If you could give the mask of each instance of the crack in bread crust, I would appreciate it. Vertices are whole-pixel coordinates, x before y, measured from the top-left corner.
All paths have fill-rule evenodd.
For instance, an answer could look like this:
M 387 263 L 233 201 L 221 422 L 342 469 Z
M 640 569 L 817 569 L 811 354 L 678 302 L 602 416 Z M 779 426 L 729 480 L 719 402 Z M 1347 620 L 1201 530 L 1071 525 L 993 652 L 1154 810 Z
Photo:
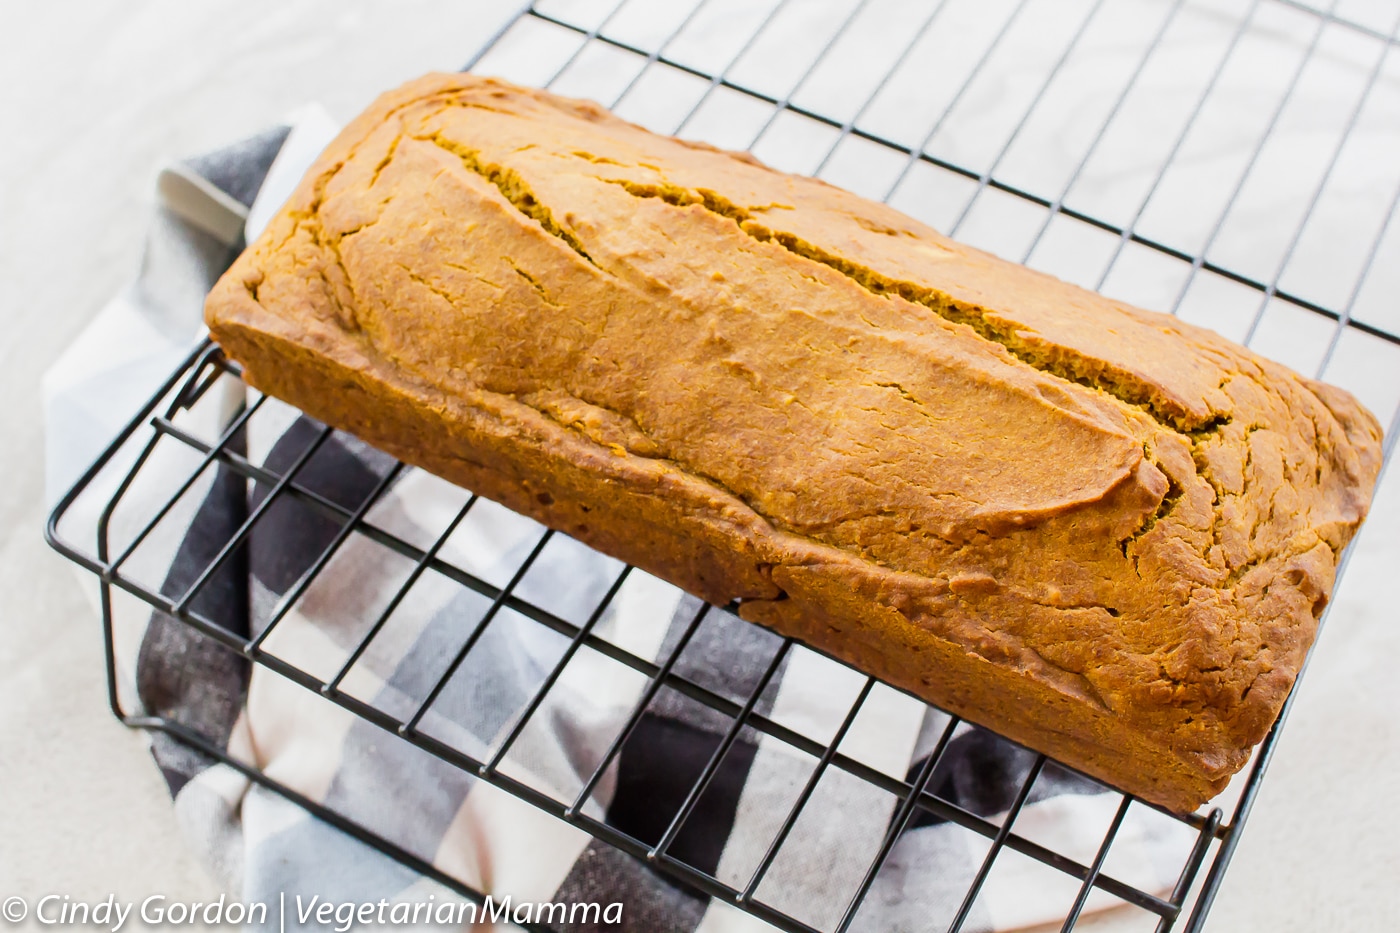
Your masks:
M 970 327 L 979 336 L 1001 346 L 1022 362 L 1066 381 L 1102 391 L 1127 404 L 1142 408 L 1164 425 L 1182 433 L 1193 432 L 1208 434 L 1229 421 L 1227 416 L 1217 414 L 1208 419 L 1192 419 L 1184 412 L 1172 410 L 1153 397 L 1152 388 L 1134 379 L 1133 375 L 1098 361 L 1071 354 L 1040 355 L 1010 328 L 998 326 L 987 317 L 985 309 L 952 301 L 947 294 L 929 285 L 889 278 L 875 270 L 806 241 L 792 233 L 770 227 L 753 218 L 753 212 L 708 189 L 691 190 L 668 184 L 640 184 L 624 179 L 601 179 L 621 187 L 637 198 L 658 198 L 677 207 L 696 205 L 735 222 L 743 232 L 762 242 L 774 241 L 793 254 L 834 269 L 876 296 L 896 295 L 923 306 L 950 321 Z M 887 235 L 888 228 L 876 228 Z

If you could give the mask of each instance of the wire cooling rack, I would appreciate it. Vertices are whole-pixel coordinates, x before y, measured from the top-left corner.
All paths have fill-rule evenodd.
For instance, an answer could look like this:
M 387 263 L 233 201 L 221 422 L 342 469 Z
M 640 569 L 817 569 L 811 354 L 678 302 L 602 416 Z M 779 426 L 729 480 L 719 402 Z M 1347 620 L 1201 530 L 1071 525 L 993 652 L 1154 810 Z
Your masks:
M 1299 370 L 1345 386 L 1387 421 L 1387 461 L 1400 417 L 1399 231 L 1392 222 L 1400 196 L 1400 60 L 1395 51 L 1400 9 L 1394 3 L 1310 5 L 1289 0 L 1188 3 L 1183 0 L 886 0 L 703 0 L 687 3 L 538 0 L 513 19 L 468 67 L 601 102 L 647 127 L 750 151 L 779 168 L 813 174 L 891 204 L 957 237 L 1112 295 L 1207 325 Z M 761 684 L 748 698 L 726 696 L 678 672 L 676 661 L 709 609 L 701 608 L 677 644 L 659 658 L 641 658 L 593 631 L 628 574 L 625 568 L 601 601 L 574 621 L 519 596 L 516 587 L 552 536 L 545 534 L 509 581 L 492 583 L 445 560 L 440 549 L 475 497 L 434 542 L 409 541 L 366 518 L 389 481 L 349 506 L 317 493 L 298 473 L 329 429 L 292 464 L 250 460 L 241 441 L 267 409 L 251 390 L 206 433 L 192 427 L 238 373 L 213 345 L 193 353 L 58 506 L 47 527 L 51 544 L 99 577 L 112 709 L 128 725 L 164 732 L 226 763 L 355 837 L 471 898 L 480 895 L 406 849 L 264 775 L 186 724 L 133 710 L 117 676 L 115 603 L 132 598 L 181 621 L 229 651 L 636 857 L 694 890 L 727 899 L 784 931 L 817 929 L 763 899 L 759 886 L 825 771 L 841 771 L 891 794 L 897 805 L 877 854 L 834 929 L 847 929 L 903 829 L 926 815 L 958 825 L 986 842 L 980 866 L 944 928 L 960 930 L 997 863 L 1015 853 L 1075 881 L 1062 929 L 1073 929 L 1092 892 L 1109 895 L 1159 930 L 1201 927 L 1250 810 L 1292 698 L 1247 770 L 1215 805 L 1189 816 L 1173 816 L 1123 794 L 1095 852 L 1072 855 L 1036 841 L 1015 823 L 1040 774 L 1060 766 L 1034 755 L 1004 815 L 990 819 L 941 794 L 932 778 L 939 755 L 901 781 L 845 753 L 843 744 L 875 682 L 868 679 L 830 740 L 817 741 L 759 712 L 757 700 L 792 643 L 778 639 Z M 472 757 L 420 730 L 420 720 L 476 643 L 469 634 L 425 699 L 410 715 L 390 715 L 341 689 L 343 675 L 316 675 L 266 649 L 267 634 L 238 636 L 208 617 L 199 597 L 275 499 L 293 500 L 337 524 L 334 540 L 285 600 L 290 606 L 348 539 L 365 537 L 411 561 L 413 570 L 349 656 L 353 664 L 421 573 L 433 572 L 490 600 L 484 622 L 507 610 L 568 638 L 568 647 L 488 757 Z M 814 768 L 753 875 L 744 883 L 725 882 L 676 855 L 672 847 L 736 738 L 747 729 L 811 756 Z M 501 763 L 573 656 L 588 648 L 646 677 L 643 695 L 577 798 L 563 800 L 506 774 Z M 582 806 L 658 691 L 668 688 L 722 716 L 729 727 L 688 793 L 647 839 L 608 824 Z M 260 502 L 180 593 L 144 583 L 124 566 L 138 544 L 200 479 L 217 470 L 242 479 Z M 1125 818 L 1135 807 L 1180 825 L 1192 837 L 1173 890 L 1159 894 L 1130 885 L 1107 870 Z M 173 449 L 190 459 L 188 480 L 138 521 L 134 538 L 113 542 L 112 520 L 150 463 Z

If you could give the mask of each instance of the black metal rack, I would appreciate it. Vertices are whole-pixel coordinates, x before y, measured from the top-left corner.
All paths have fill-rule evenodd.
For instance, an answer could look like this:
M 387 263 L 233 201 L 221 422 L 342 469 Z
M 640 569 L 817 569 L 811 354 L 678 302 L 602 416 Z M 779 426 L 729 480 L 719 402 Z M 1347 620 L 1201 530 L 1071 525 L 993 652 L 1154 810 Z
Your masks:
M 127 593 L 267 671 L 317 693 L 365 721 L 603 840 L 695 890 L 731 901 L 784 931 L 811 931 L 816 928 L 764 901 L 758 888 L 825 771 L 836 769 L 891 794 L 898 804 L 879 851 L 834 930 L 846 931 L 904 827 L 925 812 L 988 840 L 984 859 L 947 928 L 960 929 L 998 858 L 1012 851 L 1074 879 L 1080 886 L 1062 927 L 1073 928 L 1092 890 L 1106 892 L 1167 930 L 1184 918 L 1186 930 L 1200 930 L 1243 827 L 1292 699 L 1231 794 L 1237 794 L 1229 820 L 1219 806 L 1187 817 L 1152 811 L 1189 828 L 1195 839 L 1173 890 L 1164 898 L 1103 870 L 1129 808 L 1148 806 L 1124 794 L 1093 858 L 1074 858 L 1016 832 L 1016 819 L 1042 771 L 1062 767 L 1036 754 L 1003 819 L 988 819 L 940 795 L 930 781 L 957 721 L 954 717 L 919 773 L 898 780 L 840 751 L 875 681 L 868 677 L 836 734 L 823 743 L 758 712 L 756 703 L 793 643 L 779 639 L 757 688 L 747 697 L 729 697 L 678 673 L 674 664 L 712 607 L 701 607 L 678 642 L 657 659 L 644 659 L 592 630 L 629 574 L 625 568 L 581 623 L 518 596 L 516 587 L 553 536 L 544 532 L 508 582 L 495 585 L 443 558 L 439 549 L 477 502 L 471 497 L 433 543 L 413 542 L 369 521 L 370 508 L 403 469 L 397 468 L 364 500 L 348 507 L 301 482 L 298 471 L 334 432 L 323 429 L 293 462 L 280 467 L 249 459 L 236 442 L 265 410 L 265 400 L 254 392 L 215 434 L 193 429 L 187 414 L 216 404 L 214 388 L 237 381 L 237 369 L 207 342 L 195 350 L 55 509 L 46 531 L 51 545 L 99 577 L 112 711 L 129 726 L 162 731 L 220 761 L 408 866 L 472 898 L 478 894 L 399 845 L 274 781 L 185 724 L 126 708 L 116 676 L 113 594 Z M 967 55 L 961 81 L 950 80 L 941 112 L 904 142 L 876 129 L 881 101 L 953 17 L 956 0 L 909 3 L 833 0 L 795 75 L 741 74 L 753 53 L 792 24 L 789 0 L 725 8 L 750 28 L 728 31 L 724 60 L 703 65 L 696 50 L 675 51 L 694 30 L 715 29 L 716 0 L 679 5 L 666 29 L 648 31 L 625 21 L 642 3 L 627 0 L 594 10 L 541 0 L 521 11 L 472 63 L 567 92 L 591 81 L 613 84 L 613 107 L 662 131 L 687 133 L 720 94 L 737 107 L 758 106 L 750 146 L 775 161 L 804 157 L 811 172 L 844 181 L 847 145 L 863 146 L 859 182 L 905 210 L 920 214 L 919 190 L 954 181 L 962 199 L 941 198 L 929 218 L 955 235 L 969 225 L 987 198 L 997 195 L 1022 234 L 1015 260 L 1032 261 L 1049 242 L 1091 233 L 1107 260 L 1099 272 L 1045 265 L 1102 290 L 1125 254 L 1154 257 L 1177 271 L 1180 282 L 1156 301 L 1163 311 L 1182 312 L 1203 276 L 1234 289 L 1210 308 L 1248 344 L 1281 328 L 1327 324 L 1325 335 L 1301 341 L 1315 373 L 1345 381 L 1360 354 L 1380 377 L 1355 388 L 1390 418 L 1385 455 L 1392 453 L 1400 411 L 1400 334 L 1366 298 L 1366 282 L 1387 247 L 1400 189 L 1387 193 L 1375 230 L 1356 241 L 1360 264 L 1346 288 L 1289 278 L 1290 269 L 1328 196 L 1378 88 L 1400 98 L 1400 61 L 1392 61 L 1400 19 L 1381 26 L 1287 0 L 1252 0 L 1227 14 L 1219 51 L 1146 178 L 1145 193 L 1123 221 L 1076 204 L 1100 150 L 1129 112 L 1156 56 L 1183 39 L 1172 30 L 1198 11 L 1182 0 L 1142 0 L 1134 6 L 1152 22 L 1133 32 L 1135 45 L 1065 177 L 1049 187 L 1016 180 L 1005 170 L 1065 71 L 1079 67 L 1107 11 L 1103 0 L 1056 7 L 1070 25 L 1036 65 L 1004 61 L 1009 39 L 1032 16 L 1033 0 L 1009 2 Z M 1204 217 L 1197 240 L 1142 232 L 1143 221 L 1221 87 L 1230 64 L 1265 16 L 1287 24 L 1302 45 L 1289 65 L 1266 77 L 1278 85 L 1217 213 Z M 1211 256 L 1227 237 L 1229 224 L 1320 51 L 1336 32 L 1349 47 L 1371 50 L 1352 100 L 1333 102 L 1343 115 L 1309 182 L 1290 193 L 1302 216 L 1263 273 Z M 736 738 L 748 729 L 812 757 L 814 768 L 754 874 L 743 884 L 728 883 L 674 855 L 671 848 Z M 562 800 L 506 773 L 501 763 L 572 657 L 586 647 L 647 678 L 642 697 L 577 797 Z M 730 723 L 718 747 L 658 839 L 645 840 L 599 820 L 582 806 L 653 698 L 664 687 L 715 712 Z M 489 756 L 470 756 L 418 727 L 491 618 L 506 609 L 568 638 L 568 647 Z M 346 674 L 420 575 L 429 570 L 489 599 L 487 612 L 414 713 L 394 716 L 341 689 Z M 318 676 L 268 650 L 266 640 L 280 619 L 351 536 L 363 536 L 411 561 L 414 568 L 334 676 Z M 255 638 L 234 634 L 204 613 L 197 597 L 274 501 L 288 498 L 337 523 L 336 538 L 279 604 L 269 625 Z M 183 592 L 171 594 L 123 571 L 130 554 L 201 477 L 218 468 L 241 478 L 261 497 L 232 536 L 211 548 L 208 563 Z M 946 150 L 960 108 L 982 93 L 979 83 L 1020 69 L 1034 71 L 998 138 L 978 159 L 964 160 Z M 152 457 L 172 447 L 193 457 L 188 479 L 136 526 L 145 529 L 116 545 L 110 523 Z M 855 63 L 866 70 L 860 102 L 829 111 L 808 102 L 808 87 Z M 93 525 L 76 530 L 93 548 L 80 547 L 65 517 L 101 476 L 113 476 Z M 875 69 L 848 46 L 855 35 L 875 35 L 884 54 Z M 872 31 L 894 11 L 905 26 L 897 35 Z M 651 104 L 628 114 L 627 103 L 643 90 Z M 695 100 L 677 96 L 668 81 L 686 84 Z M 815 150 L 807 141 L 815 130 L 826 142 Z M 1328 367 L 1345 354 L 1348 372 Z M 1289 325 L 1297 312 L 1310 323 Z

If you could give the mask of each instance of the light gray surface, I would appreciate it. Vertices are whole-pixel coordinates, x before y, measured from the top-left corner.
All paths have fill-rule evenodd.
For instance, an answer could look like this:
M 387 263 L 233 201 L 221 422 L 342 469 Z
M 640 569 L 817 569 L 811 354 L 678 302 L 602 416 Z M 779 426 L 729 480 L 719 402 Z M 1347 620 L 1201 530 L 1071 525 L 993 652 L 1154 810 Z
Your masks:
M 0 373 L 6 401 L 0 412 L 0 778 L 0 897 L 60 891 L 81 899 L 136 899 L 156 891 L 190 899 L 217 893 L 177 837 L 163 786 L 141 742 L 111 721 L 103 695 L 99 631 L 66 566 L 40 542 L 42 479 L 38 379 L 47 366 L 135 266 L 155 171 L 164 158 L 203 151 L 265 127 L 307 100 L 319 100 L 341 120 L 354 113 L 378 91 L 425 70 L 456 67 L 513 4 L 507 2 L 297 3 L 90 2 L 15 6 L 9 10 L 0 74 L 7 142 L 0 152 L 0 306 L 7 327 L 0 341 Z M 1391 471 L 1362 538 L 1209 930 L 1387 930 L 1400 911 L 1397 801 L 1400 752 L 1394 713 L 1400 706 L 1400 682 L 1391 674 L 1400 645 L 1391 607 L 1393 570 L 1400 562 L 1400 471 Z

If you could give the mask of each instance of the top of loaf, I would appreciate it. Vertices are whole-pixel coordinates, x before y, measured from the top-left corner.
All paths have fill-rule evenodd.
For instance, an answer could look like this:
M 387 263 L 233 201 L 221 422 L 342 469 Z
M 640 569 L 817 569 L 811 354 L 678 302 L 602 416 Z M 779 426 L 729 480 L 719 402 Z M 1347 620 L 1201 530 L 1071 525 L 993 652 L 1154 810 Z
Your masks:
M 955 242 L 896 211 L 819 182 L 772 171 L 750 157 L 648 133 L 586 103 L 467 75 L 431 75 L 384 96 L 330 147 L 242 265 L 247 305 L 211 304 L 211 327 L 244 313 L 366 366 L 387 361 L 438 393 L 483 392 L 535 411 L 620 457 L 658 461 L 706 485 L 719 500 L 764 522 L 808 560 L 855 560 L 890 579 L 904 615 L 989 657 L 1007 658 L 1100 705 L 1150 719 L 1208 767 L 1232 768 L 1217 733 L 1251 744 L 1268 728 L 1309 644 L 1341 550 L 1364 515 L 1380 461 L 1379 424 L 1345 392 L 1310 381 L 1207 330 L 1111 300 Z M 937 607 L 947 602 L 1023 607 L 967 625 Z

